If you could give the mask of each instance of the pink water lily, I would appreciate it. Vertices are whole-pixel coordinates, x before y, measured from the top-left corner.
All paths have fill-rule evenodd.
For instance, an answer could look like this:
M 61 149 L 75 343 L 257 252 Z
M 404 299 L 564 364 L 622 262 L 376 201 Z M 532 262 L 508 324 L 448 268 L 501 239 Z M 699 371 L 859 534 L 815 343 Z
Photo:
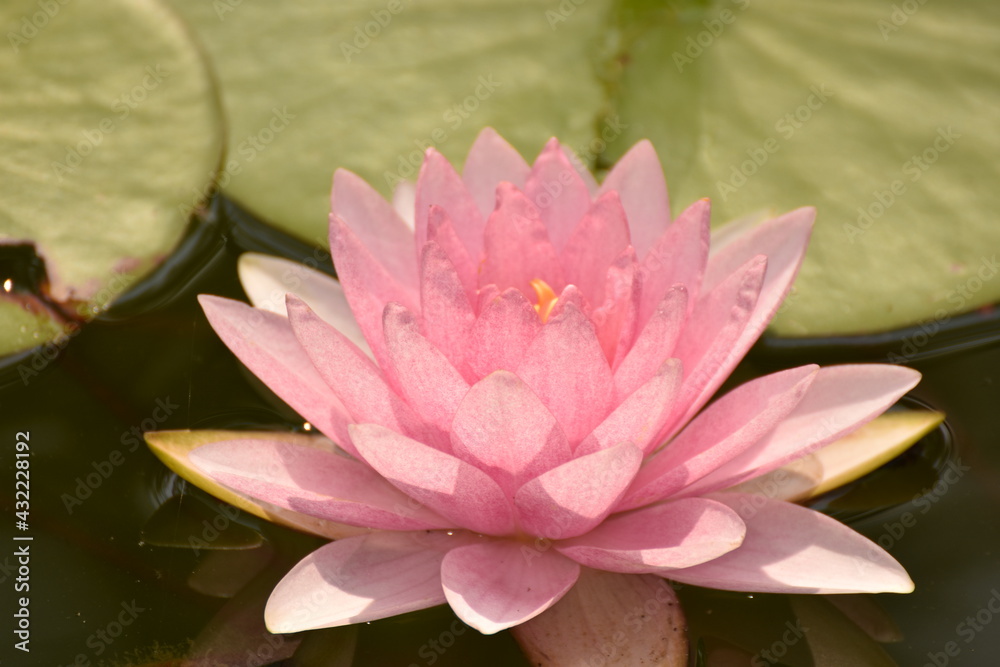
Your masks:
M 772 318 L 794 279 L 807 244 L 815 211 L 806 207 L 763 222 L 722 227 L 710 241 L 708 200 L 697 201 L 672 221 L 660 162 L 649 142 L 639 142 L 599 184 L 553 139 L 530 166 L 493 130 L 480 133 L 460 173 L 430 148 L 415 187 L 402 185 L 391 205 L 350 171 L 335 173 L 329 238 L 339 281 L 262 257 L 247 259 L 244 283 L 257 308 L 213 296 L 201 297 L 209 321 L 231 350 L 281 398 L 338 445 L 326 449 L 251 438 L 201 445 L 190 457 L 203 474 L 246 497 L 323 522 L 368 528 L 315 550 L 288 573 L 271 595 L 265 617 L 272 632 L 289 632 L 361 622 L 448 603 L 463 621 L 486 634 L 525 623 L 549 609 L 572 588 L 586 568 L 740 591 L 811 593 L 909 592 L 914 586 L 900 565 L 873 543 L 825 515 L 776 499 L 727 490 L 828 444 L 874 418 L 916 384 L 920 375 L 906 368 L 878 365 L 793 368 L 748 382 L 704 407 Z

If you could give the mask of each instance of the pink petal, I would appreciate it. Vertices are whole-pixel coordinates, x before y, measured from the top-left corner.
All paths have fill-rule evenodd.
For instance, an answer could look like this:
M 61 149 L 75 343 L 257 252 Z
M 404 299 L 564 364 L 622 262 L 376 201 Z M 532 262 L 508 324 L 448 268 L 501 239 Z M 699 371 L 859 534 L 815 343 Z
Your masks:
M 702 493 L 728 487 L 767 473 L 794 459 L 799 458 L 853 431 L 882 413 L 919 382 L 920 374 L 912 369 L 893 365 L 863 364 L 826 367 L 820 369 L 805 395 L 789 414 L 769 433 L 744 452 L 728 460 L 691 487 L 684 490 L 683 494 Z
M 323 379 L 294 335 L 287 319 L 273 313 L 252 308 L 244 303 L 207 295 L 199 295 L 199 301 L 212 327 L 229 349 L 266 385 L 297 412 L 349 452 L 353 449 L 347 431 L 347 424 L 352 420 L 346 407 Z
M 717 400 L 699 415 L 663 449 L 645 463 L 623 502 L 623 507 L 634 508 L 668 497 L 727 464 L 757 443 L 785 419 L 802 400 L 817 375 L 818 367 L 811 365 L 771 374 L 744 384 Z
M 711 255 L 705 271 L 703 292 L 709 291 L 726 280 L 731 272 L 762 253 L 767 257 L 767 271 L 752 315 L 727 359 L 723 363 L 724 367 L 733 368 L 766 328 L 790 289 L 801 264 L 811 232 L 816 210 L 810 207 L 798 209 L 764 223 L 746 234 L 734 240 L 721 250 Z
M 524 194 L 508 183 L 501 183 L 497 189 L 498 204 L 496 209 L 487 221 L 484 240 L 485 258 L 480 268 L 479 287 L 492 284 L 502 291 L 509 287 L 514 287 L 527 295 L 534 295 L 531 280 L 541 279 L 558 292 L 564 285 L 565 281 L 556 251 L 550 242 L 544 225 L 539 216 L 538 210 Z
M 516 373 L 538 395 L 560 423 L 574 447 L 604 419 L 612 407 L 613 381 L 610 369 L 591 322 L 573 305 L 559 303 L 560 312 L 554 312 L 527 350 Z
M 605 297 L 605 283 L 607 271 L 617 256 L 629 246 L 629 229 L 624 210 L 616 192 L 609 192 L 597 200 L 578 223 L 560 253 L 560 257 L 566 281 L 577 286 L 593 304 L 603 304 Z
M 522 190 L 531 168 L 519 153 L 492 128 L 487 127 L 480 132 L 469 152 L 463 168 L 462 179 L 475 201 L 484 220 L 493 212 L 496 202 L 496 189 L 498 184 L 506 180 Z
M 668 291 L 657 308 L 652 314 L 616 369 L 614 373 L 616 400 L 623 400 L 656 373 L 657 365 L 672 354 L 686 318 L 687 306 L 687 291 L 681 284 Z
M 670 583 L 655 575 L 626 575 L 583 568 L 578 581 L 563 598 L 545 613 L 510 629 L 532 665 L 569 665 L 578 667 L 657 665 L 661 667 L 682 667 L 688 664 L 687 625 L 678 600 Z
M 307 303 L 323 319 L 334 326 L 366 353 L 371 353 L 347 301 L 342 288 L 338 281 L 322 272 L 311 268 L 299 262 L 262 254 L 249 252 L 240 255 L 238 262 L 238 273 L 241 284 L 254 307 L 286 316 L 285 297 L 288 292 L 293 292 Z
M 361 456 L 386 479 L 409 496 L 460 526 L 479 533 L 498 535 L 510 534 L 514 528 L 512 508 L 503 490 L 484 472 L 456 457 L 374 424 L 349 426 L 352 438 Z
M 419 174 L 416 189 L 416 240 L 418 248 L 423 247 L 427 240 L 428 216 L 430 208 L 435 205 L 442 207 L 447 212 L 455 227 L 455 231 L 471 257 L 477 258 L 481 255 L 483 244 L 484 218 L 481 214 L 475 200 L 450 163 L 435 149 L 429 147 Z
M 591 531 L 613 510 L 637 472 L 642 459 L 642 451 L 628 442 L 574 459 L 545 473 L 524 485 L 515 495 L 514 499 L 521 525 L 530 534 L 549 539 L 567 539 Z
M 743 336 L 755 307 L 767 266 L 766 258 L 759 255 L 737 270 L 726 280 L 710 292 L 702 296 L 686 323 L 676 345 L 673 355 L 683 361 L 686 375 L 679 404 L 680 409 L 662 439 L 666 440 L 693 416 L 708 400 L 727 377 L 747 350 L 735 348 L 740 340 L 750 340 Z
M 301 561 L 284 577 L 271 594 L 265 610 L 265 619 L 270 632 L 285 633 L 366 622 L 443 604 L 446 600 L 441 584 L 440 568 L 445 554 L 455 546 L 467 543 L 468 537 L 421 532 L 380 532 L 338 540 L 319 548 Z
M 379 363 L 383 363 L 386 359 L 382 325 L 382 315 L 385 305 L 390 302 L 397 302 L 411 309 L 417 308 L 419 304 L 418 281 L 415 271 L 411 282 L 399 283 L 380 262 L 376 260 L 345 223 L 334 215 L 330 217 L 330 244 L 336 270 L 345 294 L 360 328 Z
M 731 243 L 737 240 L 770 218 L 766 211 L 757 211 L 725 222 L 712 228 L 710 256 L 716 255 Z
M 200 470 L 221 484 L 270 505 L 331 521 L 366 527 L 389 530 L 413 530 L 454 527 L 451 523 L 423 507 L 391 485 L 365 464 L 338 454 L 276 441 L 254 440 L 233 440 L 204 445 L 190 452 L 191 460 Z
M 607 272 L 604 291 L 604 303 L 591 313 L 591 318 L 595 325 L 605 355 L 614 368 L 627 353 L 635 337 L 642 292 L 641 280 L 638 275 L 639 269 L 634 250 L 628 245 L 612 263 Z
M 602 570 L 627 573 L 648 573 L 667 568 L 686 568 L 712 560 L 741 546 L 747 529 L 735 511 L 722 503 L 708 499 L 694 498 L 674 501 L 611 517 L 589 533 L 554 544 L 556 550 L 583 565 Z
M 556 139 L 551 139 L 536 160 L 525 183 L 524 193 L 537 208 L 553 245 L 558 250 L 562 249 L 580 220 L 586 213 L 590 206 L 590 194 L 587 185 L 561 147 Z
M 439 206 L 431 206 L 428 216 L 428 242 L 436 242 L 447 256 L 455 268 L 465 290 L 470 303 L 475 303 L 477 295 L 478 274 L 478 259 L 474 261 L 457 235 L 453 225 L 446 211 Z
M 449 428 L 459 404 L 469 388 L 468 384 L 443 353 L 421 334 L 416 320 L 410 312 L 397 304 L 389 304 L 386 308 L 384 318 L 385 336 L 389 359 L 403 395 L 407 402 L 425 422 L 436 426 L 446 433 Z
M 396 186 L 393 192 L 392 201 L 392 207 L 412 232 L 415 226 L 415 203 L 416 191 L 415 184 L 409 181 L 400 181 Z
M 710 213 L 710 200 L 703 199 L 696 202 L 683 211 L 657 240 L 640 264 L 643 281 L 643 301 L 640 311 L 640 327 L 644 324 L 669 290 L 679 284 L 684 286 L 689 296 L 689 311 L 702 290 L 702 278 L 705 271 L 709 248 L 710 231 L 709 227 Z
M 607 418 L 589 435 L 583 440 L 576 451 L 579 456 L 629 442 L 645 452 L 651 451 L 659 442 L 654 440 L 673 410 L 673 401 L 680 386 L 682 371 L 680 362 L 675 359 L 668 359 L 650 380 L 621 402 Z
M 559 294 L 549 314 L 548 321 L 557 320 L 566 316 L 566 311 L 571 310 L 582 313 L 586 316 L 591 312 L 591 307 L 590 303 L 577 286 L 569 283 Z M 596 331 L 596 326 L 591 320 L 591 328 Z
M 906 593 L 913 590 L 913 584 L 903 568 L 887 553 L 874 543 L 840 523 L 820 513 L 789 503 L 769 499 L 764 496 L 720 493 L 711 497 L 737 511 L 748 529 L 742 546 L 714 560 L 689 568 L 673 571 L 668 575 L 671 579 L 700 586 L 729 590 L 784 593 L 868 593 L 889 592 Z
M 588 192 L 591 199 L 595 198 L 599 187 L 597 182 L 588 164 L 572 147 L 567 144 L 561 144 L 560 148 L 566 158 L 576 171 L 582 180 Z M 588 146 L 584 146 L 584 154 L 591 162 L 595 161 L 596 157 Z
M 318 317 L 305 303 L 293 295 L 288 295 L 287 304 L 291 329 L 327 387 L 342 401 L 351 417 L 349 421 L 355 422 L 376 423 L 420 439 L 427 437 L 427 429 L 413 412 L 387 384 L 379 368 L 337 330 Z M 293 375 L 294 381 L 300 381 L 299 376 Z M 352 446 L 348 451 L 356 453 Z
M 471 368 L 481 378 L 497 370 L 517 370 L 528 347 L 543 327 L 532 305 L 518 289 L 511 288 L 491 298 L 481 306 L 480 314 L 471 331 L 468 357 Z
M 627 215 L 632 243 L 641 261 L 670 224 L 669 200 L 663 170 L 654 148 L 647 139 L 636 144 L 618 161 L 604 180 L 598 192 L 599 196 L 611 191 L 618 192 Z
M 493 300 L 500 296 L 501 292 L 495 285 L 489 284 L 477 289 L 477 297 L 476 301 L 478 305 L 476 309 L 480 314 Z M 513 288 L 509 288 L 509 291 L 520 293 L 519 291 Z
M 449 258 L 437 243 L 430 242 L 423 248 L 421 262 L 421 301 L 423 322 L 427 337 L 456 369 L 464 370 L 469 334 L 476 318 L 461 280 Z
M 416 284 L 417 270 L 413 230 L 403 220 L 386 200 L 360 177 L 345 169 L 338 169 L 334 175 L 331 199 L 331 214 L 344 222 L 358 239 L 394 280 L 403 285 L 412 285 Z
M 441 580 L 448 603 L 462 620 L 484 634 L 491 634 L 519 624 L 542 613 L 560 599 L 575 584 L 581 569 L 575 562 L 553 552 L 532 552 L 529 547 L 510 541 L 488 541 L 455 548 L 444 557 L 441 569 Z
M 464 397 L 455 416 L 451 433 L 453 449 L 456 455 L 488 473 L 512 497 L 517 488 L 530 479 L 569 460 L 571 452 L 565 435 L 552 415 L 533 392 L 515 374 L 505 371 L 497 371 L 475 384 Z

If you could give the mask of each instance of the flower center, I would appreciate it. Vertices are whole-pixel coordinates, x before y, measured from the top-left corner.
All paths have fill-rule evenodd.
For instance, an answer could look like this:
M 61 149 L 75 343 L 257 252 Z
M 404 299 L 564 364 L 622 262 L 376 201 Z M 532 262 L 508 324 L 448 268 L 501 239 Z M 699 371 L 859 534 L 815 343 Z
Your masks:
M 550 286 L 544 281 L 540 279 L 534 279 L 529 282 L 536 293 L 538 302 L 534 307 L 542 322 L 545 323 L 550 315 L 553 308 L 558 300 L 557 296 Z

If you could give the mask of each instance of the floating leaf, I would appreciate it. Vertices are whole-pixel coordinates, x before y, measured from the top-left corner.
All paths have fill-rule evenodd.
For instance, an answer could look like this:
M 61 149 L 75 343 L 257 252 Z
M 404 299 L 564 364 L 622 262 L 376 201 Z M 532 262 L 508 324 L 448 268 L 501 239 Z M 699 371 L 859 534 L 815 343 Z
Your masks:
M 199 471 L 189 459 L 190 452 L 197 447 L 211 443 L 236 439 L 260 439 L 284 442 L 331 451 L 334 447 L 332 442 L 321 436 L 271 432 L 217 431 L 212 430 L 196 431 L 180 430 L 145 433 L 145 438 L 153 452 L 172 470 L 185 479 L 218 498 L 242 510 L 275 523 L 331 539 L 335 539 L 368 532 L 368 529 L 342 525 L 257 502 L 239 493 L 222 486 Z
M 338 166 L 352 170 L 387 194 L 400 178 L 415 180 L 426 146 L 434 146 L 459 164 L 481 127 L 492 125 L 517 147 L 531 154 L 554 135 L 587 152 L 603 107 L 604 91 L 595 74 L 594 55 L 606 17 L 608 0 L 558 4 L 547 0 L 526 0 L 498 3 L 491 0 L 393 0 L 376 4 L 360 0 L 311 0 L 277 6 L 267 3 L 172 0 L 201 36 L 219 72 L 226 111 L 232 124 L 227 160 L 220 181 L 223 191 L 262 218 L 316 245 L 326 245 L 331 176 Z
M 0 137 L 0 244 L 31 246 L 44 263 L 43 299 L 50 306 L 24 311 L 33 302 L 20 285 L 9 284 L 0 294 L 0 355 L 34 346 L 72 332 L 64 322 L 91 319 L 157 264 L 177 244 L 186 227 L 191 209 L 212 181 L 222 150 L 221 118 L 210 74 L 185 26 L 160 3 L 149 0 L 81 0 L 41 3 L 31 0 L 14 0 L 0 4 L 0 27 L 11 47 L 0 51 L 3 121 Z
M 648 136 L 660 151 L 674 202 L 679 206 L 711 195 L 714 221 L 720 222 L 763 209 L 785 210 L 809 204 L 818 206 L 818 223 L 794 293 L 773 324 L 774 333 L 786 336 L 849 334 L 882 331 L 932 319 L 937 322 L 1000 299 L 1000 267 L 995 253 L 1000 244 L 1000 228 L 995 219 L 1000 193 L 994 186 L 1000 169 L 1000 5 L 982 0 L 943 3 L 799 2 L 792 0 L 714 0 L 665 5 L 637 2 L 624 3 L 633 13 L 622 12 L 623 67 L 615 109 L 627 124 L 626 140 L 612 144 L 610 158 L 617 158 L 632 141 Z

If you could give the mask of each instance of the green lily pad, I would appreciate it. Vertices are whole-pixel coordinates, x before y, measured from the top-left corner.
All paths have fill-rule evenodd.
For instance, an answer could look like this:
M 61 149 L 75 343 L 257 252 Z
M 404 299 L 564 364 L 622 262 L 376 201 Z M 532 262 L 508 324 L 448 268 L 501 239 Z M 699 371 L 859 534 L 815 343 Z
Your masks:
M 353 170 L 387 195 L 399 178 L 415 180 L 425 146 L 433 146 L 459 165 L 477 133 L 485 126 L 493 126 L 519 149 L 533 156 L 552 135 L 587 154 L 606 96 L 595 65 L 609 0 L 592 0 L 582 3 L 525 0 L 498 3 L 492 0 L 383 0 L 379 2 L 310 0 L 282 6 L 226 0 L 172 0 L 202 38 L 216 65 L 230 127 L 228 159 L 219 181 L 223 191 L 263 219 L 316 245 L 326 245 L 331 177 L 338 166 Z
M 1000 193 L 994 186 L 1000 172 L 1000 6 L 984 1 L 872 3 L 862 0 L 830 3 L 783 0 L 719 0 L 656 7 L 636 0 L 620 13 L 624 66 L 615 108 L 627 124 L 626 139 L 610 146 L 610 157 L 617 157 L 635 140 L 649 136 L 661 154 L 676 209 L 706 195 L 713 199 L 713 220 L 720 222 L 764 209 L 783 210 L 815 204 L 819 213 L 813 240 L 793 295 L 773 323 L 773 332 L 784 337 L 873 333 L 929 320 L 940 321 L 1000 299 L 1000 228 L 995 219 Z
M 30 245 L 45 264 L 48 284 L 41 285 L 44 308 L 8 275 L 0 276 L 5 283 L 0 296 L 0 355 L 72 334 L 66 322 L 91 319 L 151 269 L 177 244 L 186 227 L 191 209 L 212 182 L 221 153 L 221 119 L 210 74 L 183 23 L 161 3 L 150 0 L 12 0 L 0 6 L 0 27 L 8 43 L 0 52 L 0 87 L 3 91 L 0 140 L 0 245 Z

